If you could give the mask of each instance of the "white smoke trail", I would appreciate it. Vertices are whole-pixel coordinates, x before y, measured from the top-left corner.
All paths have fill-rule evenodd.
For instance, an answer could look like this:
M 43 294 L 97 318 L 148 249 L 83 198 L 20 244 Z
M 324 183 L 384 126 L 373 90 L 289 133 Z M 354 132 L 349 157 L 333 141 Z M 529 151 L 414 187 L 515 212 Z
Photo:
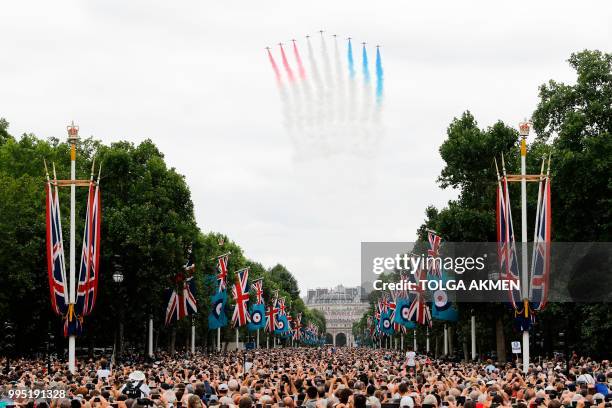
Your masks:
M 331 155 L 346 155 L 360 157 L 374 157 L 383 132 L 381 104 L 375 103 L 372 82 L 367 80 L 369 73 L 367 60 L 363 54 L 361 59 L 362 65 L 358 75 L 354 75 L 354 64 L 349 56 L 348 70 L 341 56 L 341 51 L 337 39 L 334 39 L 332 55 L 328 52 L 328 41 L 321 35 L 320 50 L 315 50 L 311 41 L 307 39 L 308 69 L 303 69 L 297 48 L 294 48 L 294 56 L 300 75 L 279 89 L 283 106 L 284 124 L 294 142 L 296 157 L 301 161 L 327 157 Z M 291 73 L 287 72 L 287 76 L 292 77 Z M 317 56 L 321 58 L 319 62 Z
M 313 133 L 313 150 L 318 150 L 320 153 L 327 154 L 326 149 L 327 143 L 326 145 L 327 134 L 329 130 L 327 124 L 328 119 L 327 119 L 325 91 L 325 87 L 319 72 L 313 48 L 309 38 L 307 41 L 308 49 L 309 61 L 311 68 L 313 81 L 317 97 L 314 103 L 313 110 L 314 114 Z
M 337 106 L 337 112 L 338 124 L 345 125 L 346 98 L 345 85 L 344 81 L 345 77 L 342 72 L 343 72 L 343 67 L 341 62 L 337 39 L 335 36 L 334 41 L 334 60 L 335 64 L 336 84 L 336 92 L 337 96 L 336 100 Z
M 321 54 L 323 62 L 323 68 L 325 87 L 325 109 L 327 113 L 327 121 L 326 125 L 331 132 L 326 133 L 328 137 L 327 144 L 333 147 L 333 142 L 336 137 L 335 120 L 336 122 L 335 90 L 335 86 L 333 78 L 330 60 L 325 37 L 321 34 Z

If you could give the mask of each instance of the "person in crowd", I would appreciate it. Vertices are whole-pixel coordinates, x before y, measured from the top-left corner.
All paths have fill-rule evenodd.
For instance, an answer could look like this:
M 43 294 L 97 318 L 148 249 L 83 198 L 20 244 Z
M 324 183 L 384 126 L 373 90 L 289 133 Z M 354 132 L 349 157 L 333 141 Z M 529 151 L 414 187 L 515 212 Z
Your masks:
M 0 374 L 2 406 L 25 408 L 337 408 L 608 408 L 611 404 L 612 369 L 608 361 L 598 362 L 575 355 L 569 359 L 536 360 L 525 373 L 513 363 L 503 363 L 490 360 L 482 362 L 452 362 L 415 354 L 405 354 L 391 349 L 337 348 L 332 353 L 327 347 L 317 348 L 279 348 L 249 351 L 249 366 L 245 369 L 243 352 L 225 352 L 210 354 L 158 354 L 155 363 L 137 355 L 128 354 L 111 368 L 106 360 L 83 359 L 78 362 L 76 373 L 71 374 L 63 363 L 53 362 L 49 371 L 46 361 L 35 359 L 13 359 Z M 56 398 L 30 395 L 16 391 L 33 389 L 57 390 Z M 6 367 L 6 361 L 0 359 L 0 367 Z

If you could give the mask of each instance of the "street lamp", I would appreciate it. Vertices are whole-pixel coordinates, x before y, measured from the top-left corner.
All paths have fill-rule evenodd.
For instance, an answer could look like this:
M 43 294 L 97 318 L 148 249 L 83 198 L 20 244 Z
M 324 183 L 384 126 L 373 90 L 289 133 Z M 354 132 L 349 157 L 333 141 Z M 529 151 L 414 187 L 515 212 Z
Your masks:
M 9 321 L 4 321 L 4 337 L 5 343 L 6 365 L 6 373 L 8 374 L 10 370 L 10 358 L 12 355 L 14 349 L 14 345 L 15 336 L 13 330 L 13 324 Z
M 124 279 L 124 276 L 122 270 L 123 269 L 119 262 L 119 255 L 115 254 L 113 258 L 113 262 L 114 272 L 112 276 L 113 277 L 113 281 L 118 284 L 122 283 Z
M 569 359 L 567 351 L 567 341 L 566 334 L 564 331 L 560 331 L 558 334 L 559 341 L 558 342 L 559 346 L 563 349 L 561 351 L 565 364 L 565 370 L 569 372 Z
M 117 271 L 113 274 L 113 278 L 114 282 L 119 284 L 123 282 L 124 276 L 122 272 L 118 271 Z
M 118 291 L 119 290 L 124 279 L 124 276 L 122 270 L 124 269 L 120 263 L 120 258 L 119 254 L 115 254 L 112 260 L 112 264 L 114 271 L 112 277 L 114 282 L 117 286 Z M 119 314 L 119 325 L 118 332 L 115 336 L 115 348 L 119 356 L 122 351 L 122 339 L 123 335 L 122 320 L 122 312 L 120 309 Z M 118 307 L 121 308 L 121 306 Z
M 53 344 L 54 340 L 54 335 L 51 329 L 51 325 L 49 323 L 49 327 L 47 337 L 47 371 L 50 376 L 51 372 L 51 345 Z

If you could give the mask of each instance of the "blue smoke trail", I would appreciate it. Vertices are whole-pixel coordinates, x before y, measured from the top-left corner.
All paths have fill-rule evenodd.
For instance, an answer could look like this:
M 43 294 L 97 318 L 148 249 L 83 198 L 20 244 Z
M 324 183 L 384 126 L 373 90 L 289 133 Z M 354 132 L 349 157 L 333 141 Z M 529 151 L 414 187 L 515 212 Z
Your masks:
M 354 63 L 353 56 L 351 41 L 349 38 L 348 43 L 348 65 L 350 78 L 353 79 L 355 75 Z
M 366 48 L 364 43 L 363 47 L 362 56 L 362 67 L 364 79 L 364 84 L 369 84 L 370 80 L 370 75 L 368 65 L 368 60 Z
M 378 104 L 382 103 L 383 91 L 383 70 L 381 57 L 380 50 L 377 46 L 376 59 L 376 77 L 377 81 L 376 88 L 376 99 Z

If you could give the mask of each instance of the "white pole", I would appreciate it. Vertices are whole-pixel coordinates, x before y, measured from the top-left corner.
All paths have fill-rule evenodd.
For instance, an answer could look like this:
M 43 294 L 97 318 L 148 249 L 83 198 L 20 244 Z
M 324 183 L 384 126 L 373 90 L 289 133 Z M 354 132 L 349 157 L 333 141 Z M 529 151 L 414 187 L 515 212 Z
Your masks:
M 76 145 L 78 134 L 78 128 L 75 128 L 73 122 L 69 128 L 69 140 L 71 147 L 71 167 L 70 174 L 71 180 L 70 191 L 71 195 L 70 208 L 70 227 L 69 270 L 70 274 L 69 295 L 69 302 L 74 308 L 76 295 L 76 276 L 75 253 L 75 219 L 76 215 L 75 206 L 75 200 L 76 186 L 73 181 L 76 179 Z M 69 363 L 69 371 L 74 374 L 76 370 L 76 335 L 69 335 L 68 353 Z
M 154 353 L 153 352 L 153 318 L 151 317 L 149 318 L 148 337 L 148 353 L 149 357 L 153 357 Z
M 191 333 L 191 351 L 192 357 L 195 353 L 195 324 L 192 320 Z
M 476 320 L 475 315 L 471 315 L 471 354 L 472 360 L 476 360 Z
M 266 337 L 266 349 L 269 349 L 269 334 L 267 334 Z
M 426 332 L 426 353 L 429 353 L 430 351 L 430 346 L 429 331 L 429 327 L 427 327 Z
M 528 307 L 528 268 L 527 239 L 527 207 L 526 184 L 526 152 L 527 150 L 526 139 L 529 132 L 529 127 L 528 122 L 520 125 L 521 143 L 521 229 L 522 253 L 522 274 L 521 278 L 522 288 L 522 295 L 525 309 Z M 523 331 L 523 372 L 527 373 L 529 365 L 529 331 Z
M 404 335 L 402 331 L 401 335 L 400 346 L 401 350 L 404 350 Z
M 444 349 L 444 355 L 447 356 L 448 354 L 448 336 L 447 327 L 445 323 L 444 325 L 444 346 L 443 351 Z
M 413 331 L 413 346 L 414 352 L 417 352 L 417 344 L 416 327 Z
M 220 352 L 221 350 L 221 335 L 220 326 L 217 330 L 217 351 Z
M 257 329 L 256 345 L 257 348 L 259 348 L 259 329 Z
M 236 350 L 240 349 L 239 348 L 239 344 L 238 346 L 239 340 L 239 330 L 240 329 L 236 328 Z

